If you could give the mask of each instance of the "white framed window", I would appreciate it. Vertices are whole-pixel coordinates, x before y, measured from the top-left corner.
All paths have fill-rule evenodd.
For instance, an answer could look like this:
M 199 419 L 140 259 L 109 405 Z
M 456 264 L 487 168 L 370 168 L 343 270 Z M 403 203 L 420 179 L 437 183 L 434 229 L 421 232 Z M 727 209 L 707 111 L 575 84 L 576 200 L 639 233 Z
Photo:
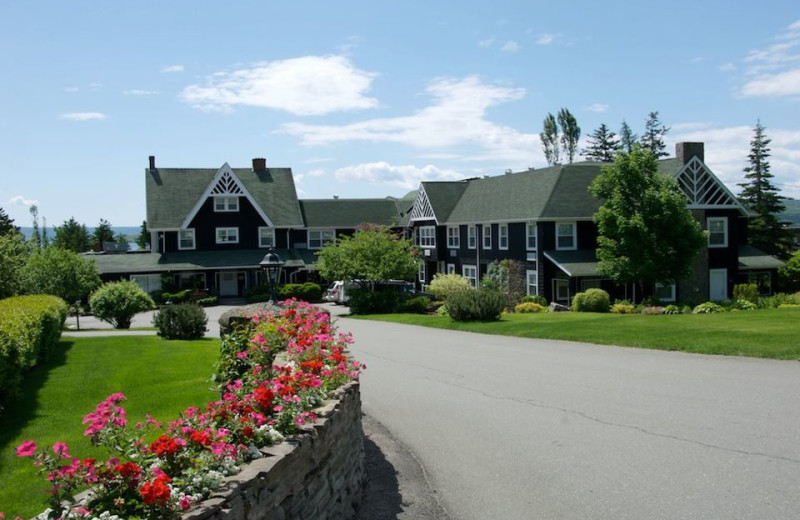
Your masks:
M 528 295 L 538 295 L 538 272 L 535 270 L 526 270 L 527 292 Z
M 447 264 L 446 270 L 447 274 L 456 274 L 456 269 L 455 264 Z
M 435 233 L 435 226 L 422 226 L 418 228 L 419 246 L 423 248 L 433 248 L 436 246 Z
M 179 289 L 189 288 L 194 289 L 202 289 L 206 288 L 206 277 L 205 273 L 198 273 L 187 272 L 183 273 L 177 273 L 175 276 L 175 281 Z
M 475 225 L 468 225 L 468 249 L 476 249 L 477 245 L 477 230 Z
M 139 274 L 137 275 L 130 275 L 130 280 L 137 283 L 141 289 L 148 293 L 161 290 L 161 274 Z
M 419 282 L 424 284 L 426 281 L 426 263 L 424 262 L 420 262 L 418 269 L 418 278 Z
M 483 235 L 482 234 L 483 249 L 490 250 L 492 246 L 492 228 L 491 224 L 487 224 L 482 227 L 482 231 Z
M 462 268 L 462 275 L 469 281 L 472 288 L 477 288 L 478 285 L 477 268 L 476 266 L 464 265 Z
M 556 224 L 557 234 L 556 232 L 557 237 L 556 250 L 573 250 L 577 249 L 577 231 L 575 222 L 557 222 Z
M 320 249 L 329 243 L 334 241 L 335 237 L 335 230 L 308 230 L 307 235 L 308 249 Z
M 508 224 L 498 224 L 498 248 L 502 250 L 508 250 L 509 246 L 508 241 Z
M 526 223 L 526 247 L 528 251 L 533 251 L 537 250 L 537 227 L 536 223 Z
M 569 289 L 569 280 L 565 279 L 553 279 L 553 293 L 555 301 L 565 302 L 569 302 L 570 298 Z
M 669 284 L 656 283 L 654 289 L 654 295 L 659 301 L 664 302 L 672 302 L 676 301 L 676 285 L 674 281 Z
M 239 211 L 239 196 L 215 196 L 214 199 L 214 212 L 235 212 Z
M 192 250 L 196 248 L 195 233 L 194 229 L 188 228 L 190 229 L 183 229 L 178 231 L 178 250 Z
M 447 226 L 447 244 L 448 248 L 456 248 L 456 249 L 460 247 L 460 231 L 459 226 Z
M 238 228 L 234 227 L 227 227 L 223 228 L 216 228 L 216 244 L 237 244 L 239 241 L 239 237 Z
M 728 221 L 727 217 L 709 217 L 707 220 L 707 228 L 709 233 L 708 238 L 708 248 L 720 248 L 728 246 Z
M 268 227 L 258 227 L 259 248 L 275 248 L 275 232 L 274 228 Z

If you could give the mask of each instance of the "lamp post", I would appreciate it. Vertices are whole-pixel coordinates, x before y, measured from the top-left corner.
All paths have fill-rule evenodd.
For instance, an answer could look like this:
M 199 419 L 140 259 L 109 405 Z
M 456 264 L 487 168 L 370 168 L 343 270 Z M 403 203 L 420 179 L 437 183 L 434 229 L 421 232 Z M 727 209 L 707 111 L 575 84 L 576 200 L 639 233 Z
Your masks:
M 270 248 L 262 260 L 259 265 L 265 272 L 270 288 L 270 303 L 274 304 L 276 299 L 276 292 L 280 277 L 281 271 L 285 263 L 277 253 Z

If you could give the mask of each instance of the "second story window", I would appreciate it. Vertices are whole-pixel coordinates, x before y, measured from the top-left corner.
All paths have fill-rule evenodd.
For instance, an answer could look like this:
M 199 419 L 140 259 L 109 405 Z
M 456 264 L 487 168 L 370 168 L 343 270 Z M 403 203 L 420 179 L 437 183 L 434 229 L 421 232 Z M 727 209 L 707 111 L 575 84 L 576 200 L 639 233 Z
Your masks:
M 556 250 L 573 250 L 577 249 L 576 230 L 576 222 L 556 222 L 557 234 Z
M 469 225 L 468 228 L 468 249 L 476 249 L 477 243 L 477 231 L 475 225 Z
M 535 251 L 537 248 L 537 225 L 534 223 L 528 223 L 526 226 L 526 232 L 527 238 L 526 240 L 527 250 L 531 251 Z
M 482 234 L 483 242 L 483 249 L 487 250 L 491 249 L 492 245 L 492 228 L 491 224 L 487 224 L 482 227 L 483 236 Z
M 178 231 L 178 250 L 190 250 L 195 249 L 195 229 L 184 229 Z
M 711 217 L 707 219 L 707 228 L 709 233 L 708 238 L 708 248 L 720 248 L 728 246 L 728 221 L 726 217 Z
M 459 237 L 460 230 L 458 226 L 447 226 L 447 244 L 448 248 L 460 248 L 460 235 Z
M 509 246 L 508 245 L 508 224 L 499 224 L 498 229 L 498 245 L 499 249 L 503 250 L 507 250 Z
M 320 249 L 327 244 L 334 241 L 335 237 L 335 233 L 334 230 L 308 230 L 308 245 L 309 249 Z
M 436 246 L 435 233 L 435 226 L 423 226 L 418 228 L 419 246 L 425 248 L 433 248 Z
M 275 248 L 275 232 L 274 228 L 266 227 L 259 227 L 259 248 Z
M 216 244 L 237 244 L 239 240 L 238 228 L 232 227 L 234 228 L 216 228 Z
M 214 212 L 235 212 L 239 211 L 238 196 L 218 196 L 214 198 Z

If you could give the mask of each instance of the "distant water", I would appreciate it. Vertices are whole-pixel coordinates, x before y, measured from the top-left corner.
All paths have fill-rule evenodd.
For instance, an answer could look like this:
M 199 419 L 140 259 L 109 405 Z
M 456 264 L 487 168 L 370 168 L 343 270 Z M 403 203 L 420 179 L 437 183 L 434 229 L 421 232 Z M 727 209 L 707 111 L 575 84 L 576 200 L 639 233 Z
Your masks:
M 122 234 L 128 236 L 129 239 L 134 239 L 134 242 L 129 242 L 132 251 L 138 250 L 138 246 L 135 242 L 135 238 L 139 236 L 141 230 L 140 226 L 121 226 L 117 227 L 115 225 L 112 229 L 115 235 Z M 33 232 L 33 227 L 20 227 L 20 230 L 28 240 L 31 236 Z M 48 225 L 47 231 L 48 237 L 52 240 L 55 235 L 53 228 Z M 86 227 L 90 235 L 94 233 L 95 227 Z

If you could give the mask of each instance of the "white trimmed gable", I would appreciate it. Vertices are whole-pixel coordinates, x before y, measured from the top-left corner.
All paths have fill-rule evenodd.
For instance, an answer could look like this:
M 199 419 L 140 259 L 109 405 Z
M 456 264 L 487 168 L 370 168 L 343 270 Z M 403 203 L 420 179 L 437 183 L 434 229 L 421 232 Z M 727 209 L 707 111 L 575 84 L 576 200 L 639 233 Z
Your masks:
M 680 170 L 676 178 L 679 185 L 689 200 L 686 208 L 693 209 L 706 209 L 719 208 L 738 209 L 747 216 L 748 212 L 738 200 L 699 158 L 695 156 Z
M 409 215 L 409 222 L 412 222 L 424 220 L 434 220 L 438 223 L 431 204 L 422 184 L 420 184 L 416 199 Z
M 267 226 L 275 227 L 264 211 L 259 206 L 240 180 L 235 174 L 227 162 L 218 171 L 181 225 L 182 229 L 188 228 L 191 222 L 209 197 L 220 196 L 243 196 L 250 202 Z

